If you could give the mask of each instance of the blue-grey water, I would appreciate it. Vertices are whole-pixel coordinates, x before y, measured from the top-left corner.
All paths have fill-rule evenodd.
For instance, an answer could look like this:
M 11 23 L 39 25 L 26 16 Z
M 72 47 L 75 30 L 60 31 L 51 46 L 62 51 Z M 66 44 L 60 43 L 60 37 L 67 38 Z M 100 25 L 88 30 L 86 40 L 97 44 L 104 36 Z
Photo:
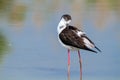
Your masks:
M 2 31 L 9 41 L 10 50 L 9 54 L 5 55 L 2 61 L 0 68 L 0 80 L 67 80 L 67 49 L 63 48 L 59 43 L 57 37 L 57 25 L 63 13 L 71 13 L 69 8 L 65 8 L 65 11 L 63 7 L 62 7 L 59 12 L 58 11 L 49 14 L 49 18 L 46 12 L 45 16 L 46 15 L 43 25 L 37 25 L 40 27 L 36 27 L 32 17 L 33 16 L 33 12 L 34 11 L 30 10 L 26 13 L 26 17 L 24 22 L 21 28 L 16 28 L 17 26 L 11 24 L 5 20 L 4 19 L 0 21 L 1 29 Z M 95 15 L 90 16 L 86 16 L 83 13 L 84 17 L 84 18 L 83 22 L 84 26 L 83 28 L 86 33 L 95 44 L 100 48 L 102 52 L 97 54 L 92 53 L 87 51 L 81 50 L 81 54 L 83 61 L 83 80 L 120 80 L 120 43 L 119 32 L 120 30 L 119 25 L 120 27 L 119 21 L 116 20 L 115 13 L 112 13 L 107 20 L 107 23 L 104 25 L 107 26 L 103 29 L 96 28 L 93 24 L 94 18 L 91 18 Z M 79 65 L 77 52 L 71 52 L 71 80 L 79 80 Z M 73 19 L 74 20 L 75 20 L 74 15 L 72 15 Z

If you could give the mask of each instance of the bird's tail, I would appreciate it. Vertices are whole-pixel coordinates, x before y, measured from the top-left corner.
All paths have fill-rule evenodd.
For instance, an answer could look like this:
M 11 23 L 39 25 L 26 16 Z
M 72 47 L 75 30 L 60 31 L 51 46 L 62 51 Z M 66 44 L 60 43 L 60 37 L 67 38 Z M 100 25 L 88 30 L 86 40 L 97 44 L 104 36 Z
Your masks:
M 98 52 L 89 48 L 86 48 L 86 50 L 96 53 Z M 95 46 L 96 49 L 100 52 L 102 51 L 97 47 Z
M 100 53 L 101 51 L 99 48 L 95 46 L 96 50 L 97 49 Z
M 92 52 L 96 53 L 98 52 L 89 48 L 84 49 Z
M 84 50 L 87 50 L 92 52 L 97 53 L 97 51 L 91 49 L 86 47 Z M 100 52 L 101 52 L 101 50 L 95 46 L 96 49 Z

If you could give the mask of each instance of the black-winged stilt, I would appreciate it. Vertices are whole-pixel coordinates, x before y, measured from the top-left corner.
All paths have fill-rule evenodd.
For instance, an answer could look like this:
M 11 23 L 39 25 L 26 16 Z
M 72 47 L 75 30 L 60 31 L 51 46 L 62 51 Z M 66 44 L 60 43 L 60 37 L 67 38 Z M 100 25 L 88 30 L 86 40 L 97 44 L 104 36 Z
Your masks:
M 80 53 L 80 51 L 78 50 L 82 49 L 90 51 L 97 53 L 97 51 L 93 50 L 92 49 L 92 48 L 96 48 L 100 53 L 101 51 L 101 50 L 95 46 L 95 44 L 86 36 L 85 32 L 84 32 L 81 30 L 75 27 L 70 25 L 71 20 L 72 20 L 70 15 L 66 14 L 62 16 L 57 28 L 58 33 L 58 37 L 59 41 L 64 47 L 68 49 L 68 80 L 70 80 L 70 50 L 77 50 L 78 52 L 79 61 L 80 65 L 80 80 L 82 80 L 82 61 Z

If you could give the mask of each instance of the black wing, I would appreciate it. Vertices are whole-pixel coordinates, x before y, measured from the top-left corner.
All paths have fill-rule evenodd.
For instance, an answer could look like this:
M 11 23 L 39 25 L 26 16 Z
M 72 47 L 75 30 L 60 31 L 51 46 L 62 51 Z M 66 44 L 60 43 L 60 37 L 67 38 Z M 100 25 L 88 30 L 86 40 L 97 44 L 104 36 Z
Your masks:
M 59 37 L 64 44 L 75 47 L 77 48 L 86 50 L 91 51 L 97 53 L 97 52 L 91 49 L 86 46 L 83 40 L 83 37 L 86 37 L 89 41 L 93 43 L 90 39 L 88 39 L 85 35 L 80 37 L 76 34 L 76 31 L 78 29 L 71 26 L 66 28 L 59 34 Z M 95 44 L 93 44 L 93 45 L 94 45 Z

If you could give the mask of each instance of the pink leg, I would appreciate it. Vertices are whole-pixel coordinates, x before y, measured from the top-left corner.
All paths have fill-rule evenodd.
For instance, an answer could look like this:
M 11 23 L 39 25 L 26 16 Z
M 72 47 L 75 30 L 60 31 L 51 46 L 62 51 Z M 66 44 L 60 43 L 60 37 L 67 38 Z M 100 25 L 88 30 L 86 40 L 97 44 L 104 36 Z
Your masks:
M 80 80 L 82 80 L 82 61 L 79 49 L 78 51 L 78 54 L 80 66 Z
M 68 80 L 70 80 L 70 50 L 68 48 Z

